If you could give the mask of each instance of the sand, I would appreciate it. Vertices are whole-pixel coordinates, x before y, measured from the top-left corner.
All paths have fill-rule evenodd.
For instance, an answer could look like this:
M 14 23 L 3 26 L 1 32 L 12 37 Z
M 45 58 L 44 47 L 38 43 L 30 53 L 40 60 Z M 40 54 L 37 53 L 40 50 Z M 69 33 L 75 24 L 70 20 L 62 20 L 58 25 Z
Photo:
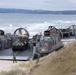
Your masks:
M 12 70 L 12 68 L 18 65 L 24 61 L 20 62 L 22 61 L 17 61 L 17 63 L 13 63 L 13 61 L 1 60 L 0 61 L 0 72 L 3 71 L 7 71 Z

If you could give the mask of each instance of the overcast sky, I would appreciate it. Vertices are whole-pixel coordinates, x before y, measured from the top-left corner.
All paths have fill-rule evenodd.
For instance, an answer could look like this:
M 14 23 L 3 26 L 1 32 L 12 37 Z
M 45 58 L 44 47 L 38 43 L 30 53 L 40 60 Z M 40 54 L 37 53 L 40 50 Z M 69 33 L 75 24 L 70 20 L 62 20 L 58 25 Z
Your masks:
M 0 0 L 0 8 L 12 8 L 25 9 L 31 9 L 35 10 L 36 9 L 41 10 L 39 9 L 48 10 L 76 10 L 76 0 Z

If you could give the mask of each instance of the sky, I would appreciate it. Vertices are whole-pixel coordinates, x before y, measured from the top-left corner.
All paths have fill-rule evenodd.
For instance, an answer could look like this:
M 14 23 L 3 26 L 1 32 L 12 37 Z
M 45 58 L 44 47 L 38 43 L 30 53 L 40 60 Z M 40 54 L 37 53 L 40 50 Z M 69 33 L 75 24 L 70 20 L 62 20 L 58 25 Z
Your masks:
M 22 9 L 26 9 L 39 10 L 76 10 L 76 0 L 0 0 L 0 8 L 9 8 Z

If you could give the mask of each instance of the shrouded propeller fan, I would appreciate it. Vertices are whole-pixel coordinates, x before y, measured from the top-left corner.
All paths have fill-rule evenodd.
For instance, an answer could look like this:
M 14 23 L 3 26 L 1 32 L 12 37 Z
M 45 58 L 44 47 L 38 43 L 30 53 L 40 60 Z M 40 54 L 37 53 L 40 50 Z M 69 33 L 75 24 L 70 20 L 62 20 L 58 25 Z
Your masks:
M 27 30 L 23 28 L 19 28 L 14 31 L 14 35 L 18 35 L 20 37 L 25 37 L 29 38 L 29 34 Z

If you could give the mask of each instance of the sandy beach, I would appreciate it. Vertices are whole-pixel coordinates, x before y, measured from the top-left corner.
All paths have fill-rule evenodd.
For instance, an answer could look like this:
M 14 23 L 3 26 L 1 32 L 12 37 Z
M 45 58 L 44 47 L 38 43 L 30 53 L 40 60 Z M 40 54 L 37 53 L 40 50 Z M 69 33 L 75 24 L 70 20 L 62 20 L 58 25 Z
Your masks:
M 26 63 L 28 62 L 21 61 L 17 61 L 17 63 L 13 63 L 13 61 L 1 60 L 0 61 L 0 72 L 3 71 L 10 71 L 11 70 L 17 66 L 21 63 Z
M 10 61 L 0 60 L 0 71 L 8 71 L 12 69 L 12 67 L 13 67 L 19 64 L 19 62 L 17 63 L 13 63 L 13 61 Z

